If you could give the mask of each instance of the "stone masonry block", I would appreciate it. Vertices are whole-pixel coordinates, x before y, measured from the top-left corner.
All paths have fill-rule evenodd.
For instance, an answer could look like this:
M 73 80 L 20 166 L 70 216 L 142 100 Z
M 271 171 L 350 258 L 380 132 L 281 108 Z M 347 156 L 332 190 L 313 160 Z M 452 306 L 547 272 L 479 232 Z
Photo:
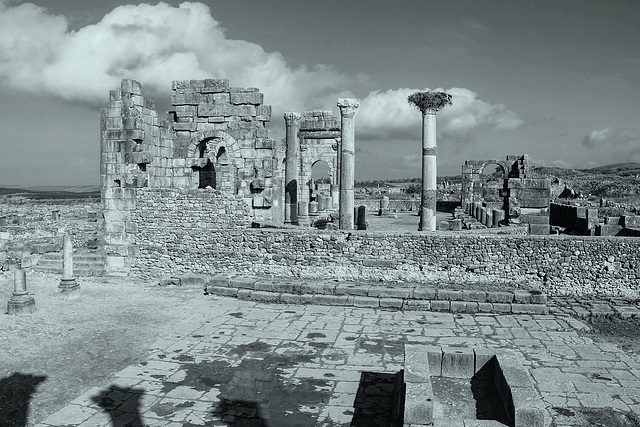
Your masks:
M 529 234 L 532 235 L 549 235 L 550 233 L 550 228 L 549 224 L 534 224 L 530 223 L 528 227 L 529 227 Z
M 490 291 L 488 292 L 487 293 L 487 301 L 492 302 L 506 303 L 510 303 L 514 300 L 514 296 L 513 293 L 507 292 L 494 291 Z
M 255 287 L 255 283 L 257 282 L 257 278 L 243 277 L 238 277 L 234 278 L 230 278 L 230 286 L 233 287 L 240 289 L 254 289 Z
M 368 296 L 369 287 L 367 286 L 358 285 L 345 283 L 342 283 L 337 285 L 334 289 L 334 294 L 339 295 L 347 295 L 364 296 Z
M 446 300 L 431 300 L 430 302 L 432 312 L 433 311 L 446 311 L 446 312 L 450 311 L 450 301 Z
M 276 285 L 275 281 L 271 280 L 259 280 L 254 283 L 254 288 L 256 291 L 260 291 L 275 292 L 276 290 Z
M 350 297 L 346 295 L 313 295 L 313 303 L 319 305 L 339 306 L 343 306 L 350 305 Z M 351 297 L 351 301 L 353 301 L 353 297 Z
M 281 293 L 281 302 L 288 304 L 313 304 L 313 295 L 299 295 L 295 294 Z
M 494 312 L 493 305 L 492 303 L 484 302 L 478 302 L 478 312 L 483 313 L 490 313 Z
M 280 298 L 280 294 L 271 292 L 263 291 L 258 291 L 254 290 L 249 297 L 249 300 L 258 302 L 262 302 L 271 303 L 278 302 Z
M 207 289 L 207 293 L 220 296 L 235 297 L 237 297 L 238 293 L 238 289 L 225 287 L 221 286 L 207 286 L 206 291 Z
M 514 294 L 514 302 L 519 303 L 523 303 L 530 304 L 532 301 L 532 297 L 530 292 L 526 291 L 514 291 L 513 296 Z
M 541 304 L 519 304 L 515 303 L 511 305 L 511 309 L 512 313 L 517 314 L 548 314 L 548 306 Z
M 433 288 L 416 287 L 413 292 L 412 297 L 412 298 L 416 299 L 425 300 L 430 300 L 435 299 L 436 295 L 436 290 Z
M 431 376 L 429 364 L 429 355 L 424 345 L 419 345 L 405 344 L 404 353 L 404 380 L 408 383 L 423 383 L 431 381 Z
M 463 294 L 461 290 L 460 290 L 439 289 L 437 292 L 437 299 L 440 300 L 459 301 L 463 299 Z
M 409 299 L 404 301 L 403 305 L 403 309 L 413 311 L 431 311 L 431 302 L 428 300 L 417 300 Z
M 495 313 L 511 313 L 512 308 L 512 304 L 508 303 L 493 303 L 493 308 Z
M 380 307 L 389 308 L 401 308 L 403 303 L 403 300 L 399 298 L 380 298 Z
M 259 105 L 263 103 L 263 94 L 259 92 L 231 92 L 230 96 L 230 100 L 231 104 L 238 105 L 244 104 Z
M 285 281 L 281 280 L 275 280 L 275 290 L 278 292 L 285 292 L 291 294 L 301 294 L 302 284 L 304 283 L 298 281 L 290 280 Z
M 200 117 L 211 117 L 209 116 L 218 117 L 225 117 L 233 115 L 232 109 L 230 105 L 224 104 L 219 104 L 204 104 L 198 105 L 197 110 L 197 115 Z
M 514 387 L 511 389 L 514 411 L 513 418 L 517 427 L 541 427 L 545 426 L 545 419 L 546 411 L 545 406 L 534 389 Z
M 373 286 L 369 289 L 368 296 L 373 297 L 401 298 L 407 298 L 412 295 L 413 289 L 409 288 L 398 288 L 375 286 Z
M 449 347 L 447 348 L 443 348 L 442 363 L 442 376 L 454 378 L 472 378 L 475 372 L 475 355 L 472 349 L 465 349 Z
M 451 301 L 450 308 L 451 313 L 478 313 L 478 302 L 462 301 Z
M 379 299 L 365 296 L 354 296 L 354 306 L 359 307 L 370 307 L 375 308 L 379 307 Z
M 237 298 L 241 300 L 249 300 L 252 290 L 248 289 L 239 289 L 237 293 Z
M 474 355 L 475 359 L 474 366 L 474 373 L 476 374 L 488 363 L 495 363 L 496 350 L 488 348 L 486 349 L 478 348 L 474 348 Z
M 203 93 L 214 93 L 227 92 L 230 90 L 229 81 L 228 79 L 205 79 L 203 83 L 203 87 L 200 91 Z
M 425 425 L 433 423 L 433 417 L 434 399 L 431 381 L 423 383 L 406 383 L 405 402 L 404 423 L 408 424 Z
M 463 290 L 463 297 L 464 301 L 472 301 L 483 302 L 487 300 L 487 294 L 485 291 L 471 290 Z

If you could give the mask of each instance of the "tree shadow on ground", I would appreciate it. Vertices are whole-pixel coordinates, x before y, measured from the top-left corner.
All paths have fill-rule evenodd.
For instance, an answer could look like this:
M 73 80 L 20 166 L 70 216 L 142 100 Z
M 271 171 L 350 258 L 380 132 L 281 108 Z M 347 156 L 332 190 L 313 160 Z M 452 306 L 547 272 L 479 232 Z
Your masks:
M 0 379 L 0 425 L 4 427 L 23 427 L 27 425 L 30 400 L 36 391 L 39 384 L 45 381 L 47 377 L 35 375 L 18 373 L 15 373 L 8 377 Z
M 112 427 L 144 427 L 140 413 L 141 399 L 145 390 L 140 388 L 124 388 L 117 386 L 112 386 L 104 390 L 99 394 L 91 397 L 91 400 L 104 410 L 111 417 Z

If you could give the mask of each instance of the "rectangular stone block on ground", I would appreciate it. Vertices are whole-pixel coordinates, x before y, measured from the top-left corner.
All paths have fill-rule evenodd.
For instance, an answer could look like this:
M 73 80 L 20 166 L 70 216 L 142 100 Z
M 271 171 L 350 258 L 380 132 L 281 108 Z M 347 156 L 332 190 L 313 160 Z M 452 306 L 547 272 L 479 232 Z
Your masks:
M 513 301 L 514 297 L 513 293 L 509 292 L 492 291 L 488 291 L 490 292 L 487 292 L 487 301 L 491 302 L 506 303 L 510 303 Z
M 409 299 L 404 301 L 403 305 L 403 309 L 414 311 L 431 311 L 431 304 L 429 300 L 415 300 Z
M 349 300 L 350 302 L 349 296 L 345 295 L 339 295 L 341 296 L 333 295 L 313 295 L 313 303 L 320 305 L 326 305 L 343 306 L 350 305 Z M 351 297 L 351 301 L 353 301 L 353 297 Z
M 278 302 L 280 298 L 280 294 L 272 292 L 253 290 L 249 297 L 249 300 L 259 302 L 265 302 L 269 303 Z
M 526 303 L 528 304 L 532 302 L 531 293 L 527 291 L 514 291 L 513 295 L 514 299 L 513 301 L 517 303 Z
M 472 349 L 464 349 L 452 347 L 444 347 L 442 357 L 442 376 L 453 378 L 466 378 L 470 379 L 475 373 L 475 355 Z
M 441 311 L 446 312 L 450 311 L 450 301 L 446 300 L 432 300 L 430 301 L 431 305 L 431 310 L 434 311 Z
M 542 304 L 524 304 L 513 303 L 511 306 L 511 310 L 513 314 L 548 314 L 549 311 L 547 306 Z
M 379 299 L 380 307 L 385 308 L 402 308 L 403 300 L 400 298 L 381 298 Z
M 313 295 L 304 295 L 285 293 L 280 294 L 280 301 L 285 304 L 311 304 L 313 301 Z
M 334 295 L 346 295 L 363 296 L 367 296 L 369 292 L 369 288 L 368 286 L 353 284 L 338 284 L 334 289 Z
M 443 300 L 456 301 L 462 300 L 463 296 L 463 294 L 461 290 L 438 289 L 437 292 L 437 297 L 435 297 L 439 300 Z
M 404 351 L 404 376 L 405 382 L 417 383 L 430 382 L 431 380 L 430 376 L 431 376 L 429 365 L 429 355 L 426 346 L 420 345 L 405 344 Z
M 231 286 L 240 289 L 254 289 L 256 281 L 258 280 L 256 278 L 246 277 L 234 277 L 236 278 L 231 277 L 229 282 Z
M 368 307 L 375 308 L 379 307 L 379 299 L 377 298 L 368 297 L 364 296 L 354 296 L 353 304 L 357 307 Z
M 431 381 L 423 383 L 406 383 L 404 424 L 419 424 L 417 425 L 431 424 L 433 421 L 434 398 Z
M 373 286 L 369 289 L 368 296 L 373 297 L 399 298 L 406 298 L 410 297 L 413 293 L 413 289 L 411 288 L 389 287 L 381 286 Z
M 485 291 L 473 290 L 463 290 L 463 300 L 466 301 L 470 301 L 483 302 L 487 300 L 487 294 Z
M 436 295 L 436 291 L 434 288 L 422 287 L 416 287 L 413 291 L 412 296 L 410 296 L 414 299 L 425 300 L 430 300 L 435 299 Z
M 238 289 L 227 287 L 210 285 L 206 287 L 207 293 L 215 295 L 222 296 L 236 297 L 238 293 Z
M 450 308 L 451 313 L 476 313 L 478 310 L 478 302 L 460 301 L 451 301 Z
M 493 308 L 495 313 L 511 313 L 512 308 L 512 304 L 508 303 L 493 303 Z

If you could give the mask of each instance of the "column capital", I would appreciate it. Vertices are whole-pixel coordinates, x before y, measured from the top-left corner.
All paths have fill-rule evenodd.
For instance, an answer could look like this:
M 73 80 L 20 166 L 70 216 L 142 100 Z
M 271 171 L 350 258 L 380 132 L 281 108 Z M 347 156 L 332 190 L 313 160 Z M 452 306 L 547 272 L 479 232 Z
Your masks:
M 298 125 L 302 116 L 301 115 L 300 113 L 294 112 L 285 112 L 283 116 L 286 124 L 287 126 L 292 125 Z
M 338 98 L 337 105 L 340 109 L 341 115 L 343 116 L 347 116 L 355 114 L 355 109 L 359 108 L 360 104 L 360 100 L 351 98 Z

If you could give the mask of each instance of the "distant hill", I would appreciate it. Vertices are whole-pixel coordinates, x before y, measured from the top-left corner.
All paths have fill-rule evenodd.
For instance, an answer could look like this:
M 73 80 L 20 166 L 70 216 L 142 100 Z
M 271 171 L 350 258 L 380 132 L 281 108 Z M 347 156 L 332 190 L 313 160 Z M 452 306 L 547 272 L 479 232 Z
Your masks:
M 634 175 L 640 174 L 640 163 L 630 162 L 628 163 L 617 163 L 601 166 L 596 167 L 588 169 L 581 169 L 581 171 L 593 171 L 606 174 L 620 174 L 624 176 L 633 174 Z
M 15 187 L 0 187 L 0 196 L 19 196 L 34 200 L 51 199 L 66 199 L 101 198 L 99 186 L 95 185 L 89 186 L 77 186 L 73 187 L 65 186 L 41 186 L 23 187 L 19 188 Z

